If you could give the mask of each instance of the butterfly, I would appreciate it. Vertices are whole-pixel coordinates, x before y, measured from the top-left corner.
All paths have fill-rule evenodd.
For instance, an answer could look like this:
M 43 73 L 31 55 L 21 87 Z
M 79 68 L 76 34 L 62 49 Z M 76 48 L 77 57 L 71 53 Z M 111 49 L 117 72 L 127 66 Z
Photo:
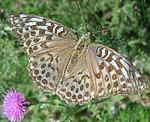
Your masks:
M 68 103 L 83 104 L 88 102 L 94 98 L 98 98 L 102 99 L 108 97 L 118 95 L 125 95 L 135 93 L 135 94 L 145 92 L 147 87 L 146 83 L 142 76 L 136 68 L 123 56 L 119 53 L 112 49 L 104 45 L 100 44 L 90 43 L 90 33 L 85 33 L 79 40 L 77 37 L 72 31 L 63 25 L 57 22 L 43 17 L 30 14 L 18 14 L 16 15 L 10 15 L 7 17 L 7 21 L 10 27 L 17 37 L 20 38 L 20 42 L 24 51 L 28 56 L 29 61 L 28 65 L 28 69 L 32 77 L 33 82 L 39 87 L 46 91 L 53 91 L 63 100 Z

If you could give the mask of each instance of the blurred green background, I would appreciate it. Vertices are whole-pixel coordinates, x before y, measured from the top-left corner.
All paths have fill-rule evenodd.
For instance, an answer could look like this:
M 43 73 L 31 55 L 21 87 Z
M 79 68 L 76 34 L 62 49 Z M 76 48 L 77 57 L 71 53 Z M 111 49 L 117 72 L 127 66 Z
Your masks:
M 149 93 L 139 96 L 117 97 L 110 98 L 103 101 L 98 100 L 94 100 L 87 104 L 82 106 L 77 105 L 75 106 L 66 104 L 60 100 L 58 96 L 48 93 L 44 93 L 35 86 L 33 84 L 26 68 L 28 62 L 26 54 L 22 53 L 21 47 L 18 43 L 16 38 L 8 28 L 6 21 L 6 16 L 13 13 L 31 13 L 43 16 L 59 22 L 72 29 L 79 37 L 89 30 L 94 33 L 92 41 L 104 44 L 120 52 L 130 60 L 131 60 L 136 67 L 142 72 L 146 80 L 147 84 L 149 84 L 150 78 L 150 0 L 125 0 L 127 1 L 119 0 L 79 0 L 82 11 L 80 11 L 79 6 L 76 0 L 7 0 L 0 0 L 0 104 L 2 104 L 3 94 L 8 90 L 14 88 L 24 94 L 26 98 L 31 104 L 27 111 L 23 122 L 55 122 L 53 121 L 62 122 L 111 122 L 150 122 L 150 111 L 149 107 L 150 103 L 150 95 Z M 6 122 L 8 121 L 0 116 L 0 122 Z

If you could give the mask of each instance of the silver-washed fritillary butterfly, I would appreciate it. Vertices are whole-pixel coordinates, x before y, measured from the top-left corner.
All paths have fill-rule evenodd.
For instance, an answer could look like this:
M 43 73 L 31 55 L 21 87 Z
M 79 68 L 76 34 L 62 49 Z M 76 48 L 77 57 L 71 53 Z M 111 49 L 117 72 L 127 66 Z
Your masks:
M 55 91 L 57 95 L 68 103 L 82 104 L 87 102 L 93 98 L 105 98 L 111 96 L 122 94 L 141 93 L 146 90 L 146 84 L 144 81 L 142 76 L 128 60 L 117 52 L 101 44 L 90 43 L 89 33 L 86 34 L 79 39 L 75 35 L 71 30 L 59 23 L 46 18 L 34 15 L 22 14 L 17 15 L 12 15 L 8 16 L 7 20 L 12 30 L 21 40 L 22 48 L 27 54 L 29 58 L 28 70 L 32 76 L 33 81 L 41 88 L 47 91 Z

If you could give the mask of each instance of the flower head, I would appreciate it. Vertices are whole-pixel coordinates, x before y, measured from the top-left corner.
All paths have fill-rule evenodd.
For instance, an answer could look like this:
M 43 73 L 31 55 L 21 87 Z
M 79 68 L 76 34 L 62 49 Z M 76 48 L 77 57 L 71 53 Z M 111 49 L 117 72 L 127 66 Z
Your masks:
M 11 90 L 7 92 L 5 96 L 4 94 L 3 106 L 2 107 L 2 112 L 5 117 L 7 117 L 8 120 L 12 122 L 17 122 L 22 120 L 23 118 L 26 107 L 26 106 L 28 103 L 25 99 L 23 95 L 15 90 Z

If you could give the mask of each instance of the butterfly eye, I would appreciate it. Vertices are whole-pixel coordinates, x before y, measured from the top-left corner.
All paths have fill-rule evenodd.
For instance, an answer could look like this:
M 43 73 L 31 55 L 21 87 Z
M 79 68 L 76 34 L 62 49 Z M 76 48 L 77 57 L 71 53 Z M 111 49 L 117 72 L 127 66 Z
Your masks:
M 81 38 L 81 41 L 85 41 L 90 43 L 91 32 L 89 32 L 85 33 Z
M 89 38 L 90 38 L 91 34 L 91 32 L 88 32 L 84 35 Z
M 102 35 L 107 35 L 109 32 L 110 31 L 106 28 L 102 28 L 100 32 L 101 32 Z

